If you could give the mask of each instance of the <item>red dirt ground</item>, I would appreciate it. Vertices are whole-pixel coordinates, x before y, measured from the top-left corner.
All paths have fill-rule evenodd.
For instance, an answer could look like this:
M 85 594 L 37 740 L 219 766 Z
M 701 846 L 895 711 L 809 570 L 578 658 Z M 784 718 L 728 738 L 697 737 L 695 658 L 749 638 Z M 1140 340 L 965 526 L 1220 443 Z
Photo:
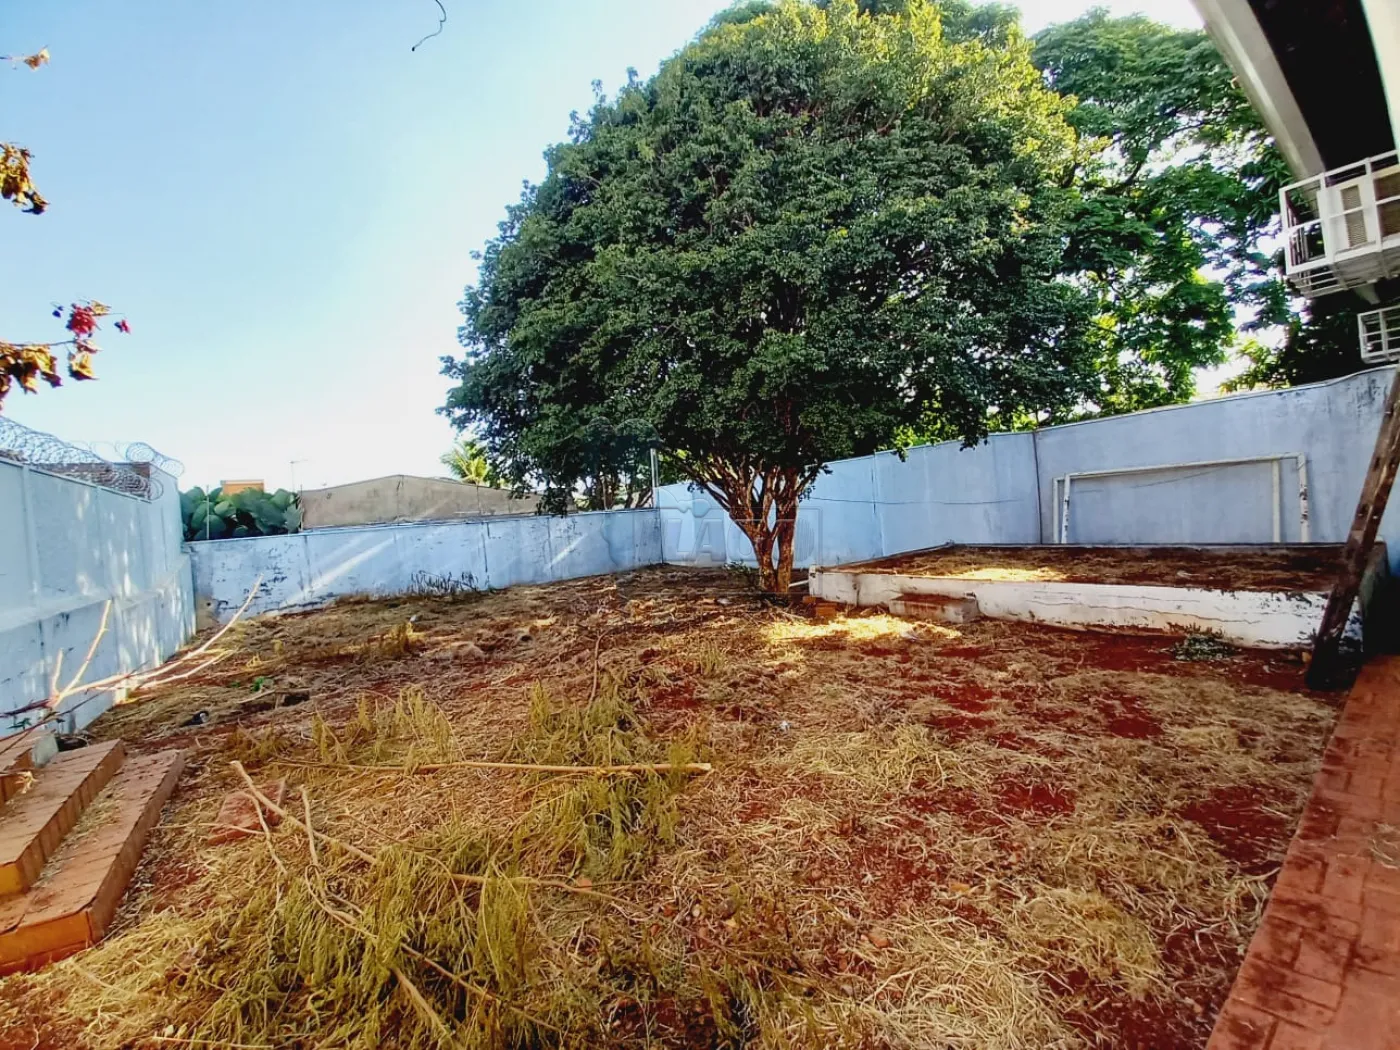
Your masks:
M 692 732 L 711 748 L 716 772 L 692 785 L 687 802 L 726 831 L 780 823 L 791 803 L 825 807 L 832 825 L 812 832 L 820 848 L 767 861 L 794 865 L 774 907 L 799 909 L 811 897 L 838 897 L 863 926 L 930 914 L 954 914 L 996 938 L 1031 868 L 1055 860 L 1039 838 L 1079 821 L 1088 834 L 1124 816 L 1164 818 L 1160 849 L 1182 828 L 1245 875 L 1269 877 L 1284 851 L 1328 723 L 1326 699 L 1308 696 L 1316 715 L 1296 725 L 1274 717 L 1267 704 L 1300 695 L 1302 665 L 1285 653 L 1238 650 L 1206 663 L 1176 658 L 1172 637 L 1086 633 L 985 621 L 952 631 L 902 624 L 861 610 L 818 626 L 802 608 L 778 609 L 745 596 L 724 575 L 641 573 L 626 580 L 627 618 L 602 644 L 605 671 L 625 685 L 639 718 L 659 740 Z M 263 673 L 282 674 L 270 656 L 274 636 L 324 716 L 351 709 L 362 692 L 391 699 L 406 683 L 428 685 L 453 718 L 472 728 L 500 724 L 507 740 L 525 690 L 538 678 L 562 696 L 586 696 L 600 629 L 589 617 L 620 588 L 618 581 L 596 580 L 540 589 L 528 617 L 555 620 L 549 654 L 506 638 L 492 649 L 493 604 L 521 599 L 512 591 L 466 605 L 406 599 L 390 617 L 375 603 L 360 607 L 378 629 L 414 614 L 429 641 L 467 631 L 492 658 L 475 665 L 435 662 L 430 651 L 372 663 L 325 643 L 302 659 L 296 633 L 315 626 L 318 614 L 250 625 L 248 645 L 266 654 Z M 181 824 L 200 831 L 229 785 L 220 778 L 239 734 L 295 725 L 307 712 L 241 710 L 247 687 L 212 679 L 209 688 L 122 711 L 97 730 L 138 739 L 134 750 L 184 741 L 200 752 L 163 842 L 143 864 L 125 922 L 180 901 L 200 872 L 178 849 Z M 1153 930 L 1162 949 L 1165 989 L 1135 1001 L 1081 973 L 1037 976 L 1085 1000 L 1067 1019 L 1092 1044 L 1148 1050 L 1202 1050 L 1243 948 L 1235 936 L 1203 930 L 1178 917 Z M 886 793 L 852 791 L 842 778 L 798 764 L 772 769 L 804 735 L 863 734 L 893 727 L 919 729 L 951 758 L 988 771 L 979 783 L 941 781 L 926 764 Z M 1244 783 L 1183 782 L 1156 794 L 1182 758 L 1181 735 L 1204 723 L 1234 732 L 1240 754 L 1278 763 L 1278 777 Z M 663 998 L 619 1009 L 619 1036 L 650 1026 L 687 1050 L 714 1044 L 713 1022 L 702 1009 Z M 819 972 L 874 984 L 880 977 L 848 931 L 834 926 L 801 945 Z M 1121 812 L 1096 818 L 1094 772 L 1101 767 L 1129 778 L 1137 795 L 1116 800 Z M 207 727 L 182 727 L 215 689 L 232 698 Z M 713 672 L 696 670 L 703 649 L 722 653 Z M 968 838 L 988 842 L 984 858 L 964 849 Z M 27 1037 L 4 1030 L 0 1048 Z M 796 624 L 797 632 L 776 642 L 772 633 Z M 730 936 L 716 923 L 708 935 Z
M 1223 853 L 1250 875 L 1264 875 L 1278 866 L 1270 855 L 1281 838 L 1286 838 L 1291 829 L 1285 817 L 1271 808 L 1277 801 L 1260 787 L 1233 786 L 1213 789 L 1206 799 L 1191 804 L 1182 811 L 1184 816 L 1204 828 Z

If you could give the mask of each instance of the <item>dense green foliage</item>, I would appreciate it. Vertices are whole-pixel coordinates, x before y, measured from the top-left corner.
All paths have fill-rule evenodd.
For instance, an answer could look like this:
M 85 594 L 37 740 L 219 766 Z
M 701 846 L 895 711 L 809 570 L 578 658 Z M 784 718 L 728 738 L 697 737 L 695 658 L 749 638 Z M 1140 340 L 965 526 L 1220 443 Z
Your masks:
M 301 529 L 302 517 L 297 496 L 283 489 L 270 493 L 253 489 L 246 489 L 225 497 L 220 486 L 206 492 L 197 486 L 180 495 L 184 538 L 188 541 L 293 533 Z
M 1357 350 L 1353 315 L 1367 305 L 1349 293 L 1305 303 L 1289 296 L 1270 238 L 1278 231 L 1278 187 L 1292 176 L 1230 70 L 1204 32 L 1158 25 L 1141 16 L 1114 18 L 1094 9 L 1077 20 L 1051 27 L 1036 36 L 1033 59 L 1055 89 L 1078 102 L 1068 118 L 1082 137 L 1074 187 L 1081 200 L 1063 272 L 1096 296 L 1100 389 L 1072 414 L 1110 414 L 1184 400 L 1195 394 L 1195 371 L 1242 356 L 1249 365 L 1227 388 L 1288 385 L 1331 378 L 1364 368 Z M 1012 7 L 943 0 L 945 33 L 958 38 L 1005 39 L 1020 19 Z M 908 0 L 859 0 L 862 9 L 875 13 L 903 10 Z M 729 16 L 748 17 L 769 4 L 755 0 Z M 946 437 L 933 421 L 909 437 Z
M 1194 369 L 1225 363 L 1237 339 L 1237 325 L 1247 330 L 1284 323 L 1288 316 L 1288 298 L 1272 256 L 1261 250 L 1261 239 L 1277 230 L 1278 188 L 1289 176 L 1284 162 L 1216 49 L 1203 32 L 1165 27 L 1140 16 L 1113 19 L 1097 9 L 1074 21 L 1047 29 L 1035 39 L 1035 60 L 1056 89 L 1079 100 L 1069 118 L 1080 134 L 1084 156 L 1075 182 L 1081 201 L 1063 267 L 1097 297 L 1100 386 L 1089 408 L 1109 413 L 1184 400 L 1194 393 Z
M 646 82 L 636 80 L 575 122 L 570 141 L 548 150 L 549 175 L 513 208 L 482 256 L 479 281 L 464 297 L 463 358 L 444 362 L 458 383 L 444 409 L 457 425 L 477 427 L 493 459 L 553 489 L 626 464 L 651 443 L 720 503 L 753 541 L 767 586 L 786 587 L 796 504 L 825 461 L 885 448 L 902 428 L 927 419 L 971 442 L 1002 420 L 1070 408 L 1090 395 L 1097 346 L 1088 338 L 1090 306 L 1081 290 L 1058 276 L 1076 201 L 1071 188 L 1077 146 L 1064 101 L 1046 88 L 1014 26 L 989 43 L 978 34 L 946 36 L 938 7 L 915 0 L 899 15 L 863 17 L 853 0 L 834 0 L 824 8 L 789 0 L 747 18 L 720 20 Z
M 1249 365 L 1239 376 L 1224 384 L 1227 390 L 1245 390 L 1257 387 L 1280 387 L 1321 381 L 1353 373 L 1369 366 L 1360 358 L 1357 314 L 1376 307 L 1350 291 L 1328 295 L 1304 304 L 1301 311 L 1287 318 L 1283 340 L 1270 342 L 1250 341 L 1241 350 Z

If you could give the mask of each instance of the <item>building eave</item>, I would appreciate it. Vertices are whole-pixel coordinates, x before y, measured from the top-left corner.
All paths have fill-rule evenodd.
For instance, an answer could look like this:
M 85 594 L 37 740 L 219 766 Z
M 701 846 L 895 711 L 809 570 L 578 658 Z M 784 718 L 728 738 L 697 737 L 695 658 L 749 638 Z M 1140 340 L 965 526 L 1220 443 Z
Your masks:
M 1303 178 L 1322 172 L 1326 166 L 1297 101 L 1270 44 L 1247 0 L 1193 0 L 1219 50 L 1235 73 L 1243 91 L 1252 103 L 1297 177 Z

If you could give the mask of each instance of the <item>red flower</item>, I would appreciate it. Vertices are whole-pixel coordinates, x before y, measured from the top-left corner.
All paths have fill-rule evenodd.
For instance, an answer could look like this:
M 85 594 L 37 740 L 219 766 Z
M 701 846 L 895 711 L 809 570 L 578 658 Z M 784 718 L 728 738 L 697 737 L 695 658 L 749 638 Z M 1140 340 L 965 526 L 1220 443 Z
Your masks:
M 71 310 L 69 319 L 66 327 L 78 337 L 90 335 L 96 330 L 96 318 L 93 310 L 85 306 L 74 305 Z

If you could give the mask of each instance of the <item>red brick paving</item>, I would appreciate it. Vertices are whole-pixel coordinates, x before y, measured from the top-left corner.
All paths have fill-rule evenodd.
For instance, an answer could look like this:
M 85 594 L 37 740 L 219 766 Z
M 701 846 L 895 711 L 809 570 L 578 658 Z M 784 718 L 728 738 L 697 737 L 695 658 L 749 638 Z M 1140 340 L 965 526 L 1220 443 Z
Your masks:
M 1400 657 L 1385 657 L 1368 664 L 1357 679 L 1324 755 L 1323 764 L 1257 932 L 1208 1044 L 1208 1050 L 1400 1050 Z

